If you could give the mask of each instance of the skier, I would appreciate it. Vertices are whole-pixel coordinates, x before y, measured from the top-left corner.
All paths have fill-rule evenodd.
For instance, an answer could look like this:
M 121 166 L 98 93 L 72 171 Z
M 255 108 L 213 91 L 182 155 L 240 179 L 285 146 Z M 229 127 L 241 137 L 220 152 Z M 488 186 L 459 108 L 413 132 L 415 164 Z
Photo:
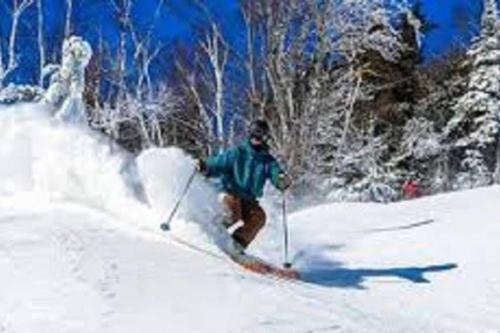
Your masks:
M 420 187 L 418 183 L 415 179 L 411 178 L 410 177 L 403 185 L 402 189 L 403 193 L 403 197 L 408 200 L 419 198 L 421 195 L 421 191 Z
M 221 178 L 222 182 L 224 214 L 223 223 L 225 227 L 229 228 L 241 220 L 244 224 L 235 230 L 232 236 L 235 242 L 241 246 L 242 253 L 254 239 L 266 223 L 266 215 L 258 200 L 263 195 L 263 191 L 266 181 L 270 180 L 277 189 L 284 191 L 290 187 L 291 179 L 283 170 L 269 151 L 270 130 L 266 121 L 256 120 L 249 126 L 249 138 L 241 145 L 210 157 L 206 161 L 198 160 L 198 170 L 205 176 L 211 178 Z

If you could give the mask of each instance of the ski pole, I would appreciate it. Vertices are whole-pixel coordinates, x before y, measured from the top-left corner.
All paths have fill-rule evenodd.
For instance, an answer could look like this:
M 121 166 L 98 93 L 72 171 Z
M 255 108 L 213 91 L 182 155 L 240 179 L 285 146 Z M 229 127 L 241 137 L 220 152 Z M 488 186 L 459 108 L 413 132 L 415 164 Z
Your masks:
M 189 178 L 184 190 L 169 216 L 166 222 L 161 224 L 161 230 L 166 231 L 170 230 L 170 225 L 181 204 L 191 185 L 197 173 L 197 169 L 196 168 Z
M 292 267 L 292 265 L 289 261 L 289 248 L 288 250 L 289 244 L 289 238 L 288 229 L 287 216 L 286 195 L 286 191 L 283 192 L 282 209 L 283 228 L 284 234 L 284 261 L 283 266 L 288 269 Z

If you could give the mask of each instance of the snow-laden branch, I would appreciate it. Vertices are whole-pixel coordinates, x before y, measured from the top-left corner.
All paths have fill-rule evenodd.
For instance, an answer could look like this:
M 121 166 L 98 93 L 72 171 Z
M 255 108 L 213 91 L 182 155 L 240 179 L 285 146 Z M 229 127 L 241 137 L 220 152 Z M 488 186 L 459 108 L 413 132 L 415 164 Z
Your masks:
M 69 38 L 72 32 L 71 30 L 71 26 L 73 10 L 73 0 L 66 0 L 66 10 L 65 23 L 65 27 L 64 34 L 65 38 Z
M 4 62 L 2 58 L 3 52 L 0 44 L 0 90 L 3 86 L 4 82 L 9 74 L 13 72 L 17 68 L 18 64 L 16 54 L 16 48 L 17 36 L 20 19 L 23 14 L 34 2 L 34 0 L 22 0 L 20 3 L 18 0 L 14 0 L 13 4 L 12 15 L 12 20 L 10 30 L 9 42 L 8 45 L 7 60 Z
M 44 73 L 44 69 L 46 62 L 46 56 L 45 43 L 43 33 L 44 22 L 43 9 L 43 5 L 42 0 L 36 0 L 37 6 L 38 17 L 37 22 L 38 26 L 37 31 L 37 37 L 39 53 L 39 71 L 40 71 L 38 84 L 42 89 L 43 85 Z
M 45 94 L 45 102 L 57 109 L 56 118 L 73 123 L 86 123 L 87 121 L 83 99 L 83 94 L 85 86 L 85 69 L 89 62 L 92 55 L 92 50 L 89 44 L 80 37 L 73 36 L 64 41 L 61 67 L 52 75 L 50 85 Z

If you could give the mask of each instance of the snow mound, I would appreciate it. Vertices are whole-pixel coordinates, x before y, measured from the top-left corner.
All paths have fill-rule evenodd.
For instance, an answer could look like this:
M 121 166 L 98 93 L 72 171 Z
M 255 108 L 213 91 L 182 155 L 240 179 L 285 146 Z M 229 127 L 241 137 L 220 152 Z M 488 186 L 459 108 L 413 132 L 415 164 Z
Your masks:
M 53 119 L 48 108 L 41 104 L 24 104 L 0 109 L 0 160 L 6 161 L 0 165 L 0 195 L 9 195 L 36 194 L 40 197 L 47 197 L 54 201 L 70 201 L 77 202 L 120 216 L 126 216 L 127 220 L 147 216 L 146 206 L 139 201 L 132 185 L 133 179 L 129 170 L 133 159 L 115 146 L 106 138 L 84 127 L 67 124 Z M 123 211 L 124 206 L 129 208 L 126 215 Z
M 0 272 L 0 332 L 122 332 L 340 332 L 495 332 L 500 326 L 500 272 L 498 264 L 500 226 L 498 222 L 500 187 L 493 187 L 392 204 L 330 204 L 306 209 L 290 216 L 291 255 L 304 280 L 296 283 L 279 281 L 248 273 L 220 256 L 211 256 L 160 236 L 159 224 L 168 217 L 194 170 L 194 161 L 179 149 L 149 149 L 136 159 L 85 127 L 56 121 L 44 105 L 26 104 L 0 108 Z M 205 179 L 197 175 L 172 224 L 172 233 L 208 251 L 230 239 L 217 223 L 220 212 L 217 194 Z M 250 250 L 266 256 L 278 265 L 282 241 L 281 227 L 270 218 L 268 224 Z
M 191 158 L 181 150 L 177 148 L 169 148 L 165 149 L 150 149 L 142 153 L 137 159 L 137 164 L 140 178 L 144 187 L 149 202 L 158 215 L 159 221 L 165 221 L 168 217 L 184 191 L 189 179 L 195 171 L 195 164 L 192 158 Z M 196 176 L 193 182 L 189 188 L 176 216 L 180 219 L 174 221 L 172 227 L 177 228 L 181 220 L 208 221 L 213 220 L 219 212 L 218 208 L 217 195 L 213 188 L 200 176 Z
M 181 150 L 174 147 L 164 149 L 150 149 L 142 153 L 137 159 L 137 168 L 140 181 L 143 186 L 145 197 L 155 215 L 155 219 L 159 224 L 167 221 L 184 193 L 185 195 L 179 205 L 179 209 L 171 222 L 171 232 L 185 240 L 212 250 L 223 248 L 231 251 L 233 246 L 232 239 L 221 225 L 222 217 L 222 207 L 219 201 L 219 196 L 214 187 L 202 176 L 197 173 L 188 189 L 187 187 L 189 180 L 196 171 L 194 160 Z
M 159 224 L 166 221 L 185 188 L 188 179 L 194 171 L 194 161 L 181 150 L 176 148 L 147 150 L 136 158 L 123 151 L 107 138 L 81 125 L 63 122 L 53 118 L 51 109 L 42 103 L 9 106 L 0 109 L 0 159 L 9 162 L 0 164 L 0 196 L 17 196 L 22 203 L 35 205 L 41 200 L 52 202 L 69 202 L 86 206 L 113 216 L 123 223 L 160 234 Z M 213 248 L 215 243 L 220 246 L 227 246 L 232 242 L 226 233 L 221 233 L 219 226 L 221 211 L 217 194 L 211 185 L 201 176 L 197 176 L 183 201 L 172 223 L 173 233 L 191 242 Z

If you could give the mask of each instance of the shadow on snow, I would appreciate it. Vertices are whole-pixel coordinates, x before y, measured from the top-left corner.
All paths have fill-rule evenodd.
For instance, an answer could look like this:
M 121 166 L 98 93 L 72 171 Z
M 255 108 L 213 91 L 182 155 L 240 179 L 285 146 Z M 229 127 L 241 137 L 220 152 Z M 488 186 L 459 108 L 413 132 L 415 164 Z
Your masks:
M 436 273 L 441 273 L 455 269 L 459 266 L 454 263 L 450 263 L 439 265 L 433 265 L 418 267 L 372 268 L 347 268 L 340 262 L 330 260 L 320 254 L 319 256 L 316 248 L 315 255 L 310 256 L 306 251 L 300 252 L 294 258 L 303 281 L 321 286 L 337 288 L 342 288 L 365 289 L 364 283 L 371 278 L 396 278 L 413 283 L 429 283 L 431 282 L 427 274 Z M 325 250 L 339 249 L 343 245 L 335 245 L 328 248 L 322 248 Z
M 327 287 L 365 289 L 363 284 L 367 279 L 377 277 L 394 277 L 414 283 L 430 283 L 430 280 L 424 275 L 428 273 L 435 273 L 448 271 L 459 267 L 455 264 L 446 264 L 442 265 L 437 265 L 422 267 L 409 267 L 382 269 L 367 269 L 363 268 L 357 269 L 352 269 L 339 267 L 327 268 L 318 268 L 306 269 L 301 271 L 301 276 L 304 281 L 315 284 Z

